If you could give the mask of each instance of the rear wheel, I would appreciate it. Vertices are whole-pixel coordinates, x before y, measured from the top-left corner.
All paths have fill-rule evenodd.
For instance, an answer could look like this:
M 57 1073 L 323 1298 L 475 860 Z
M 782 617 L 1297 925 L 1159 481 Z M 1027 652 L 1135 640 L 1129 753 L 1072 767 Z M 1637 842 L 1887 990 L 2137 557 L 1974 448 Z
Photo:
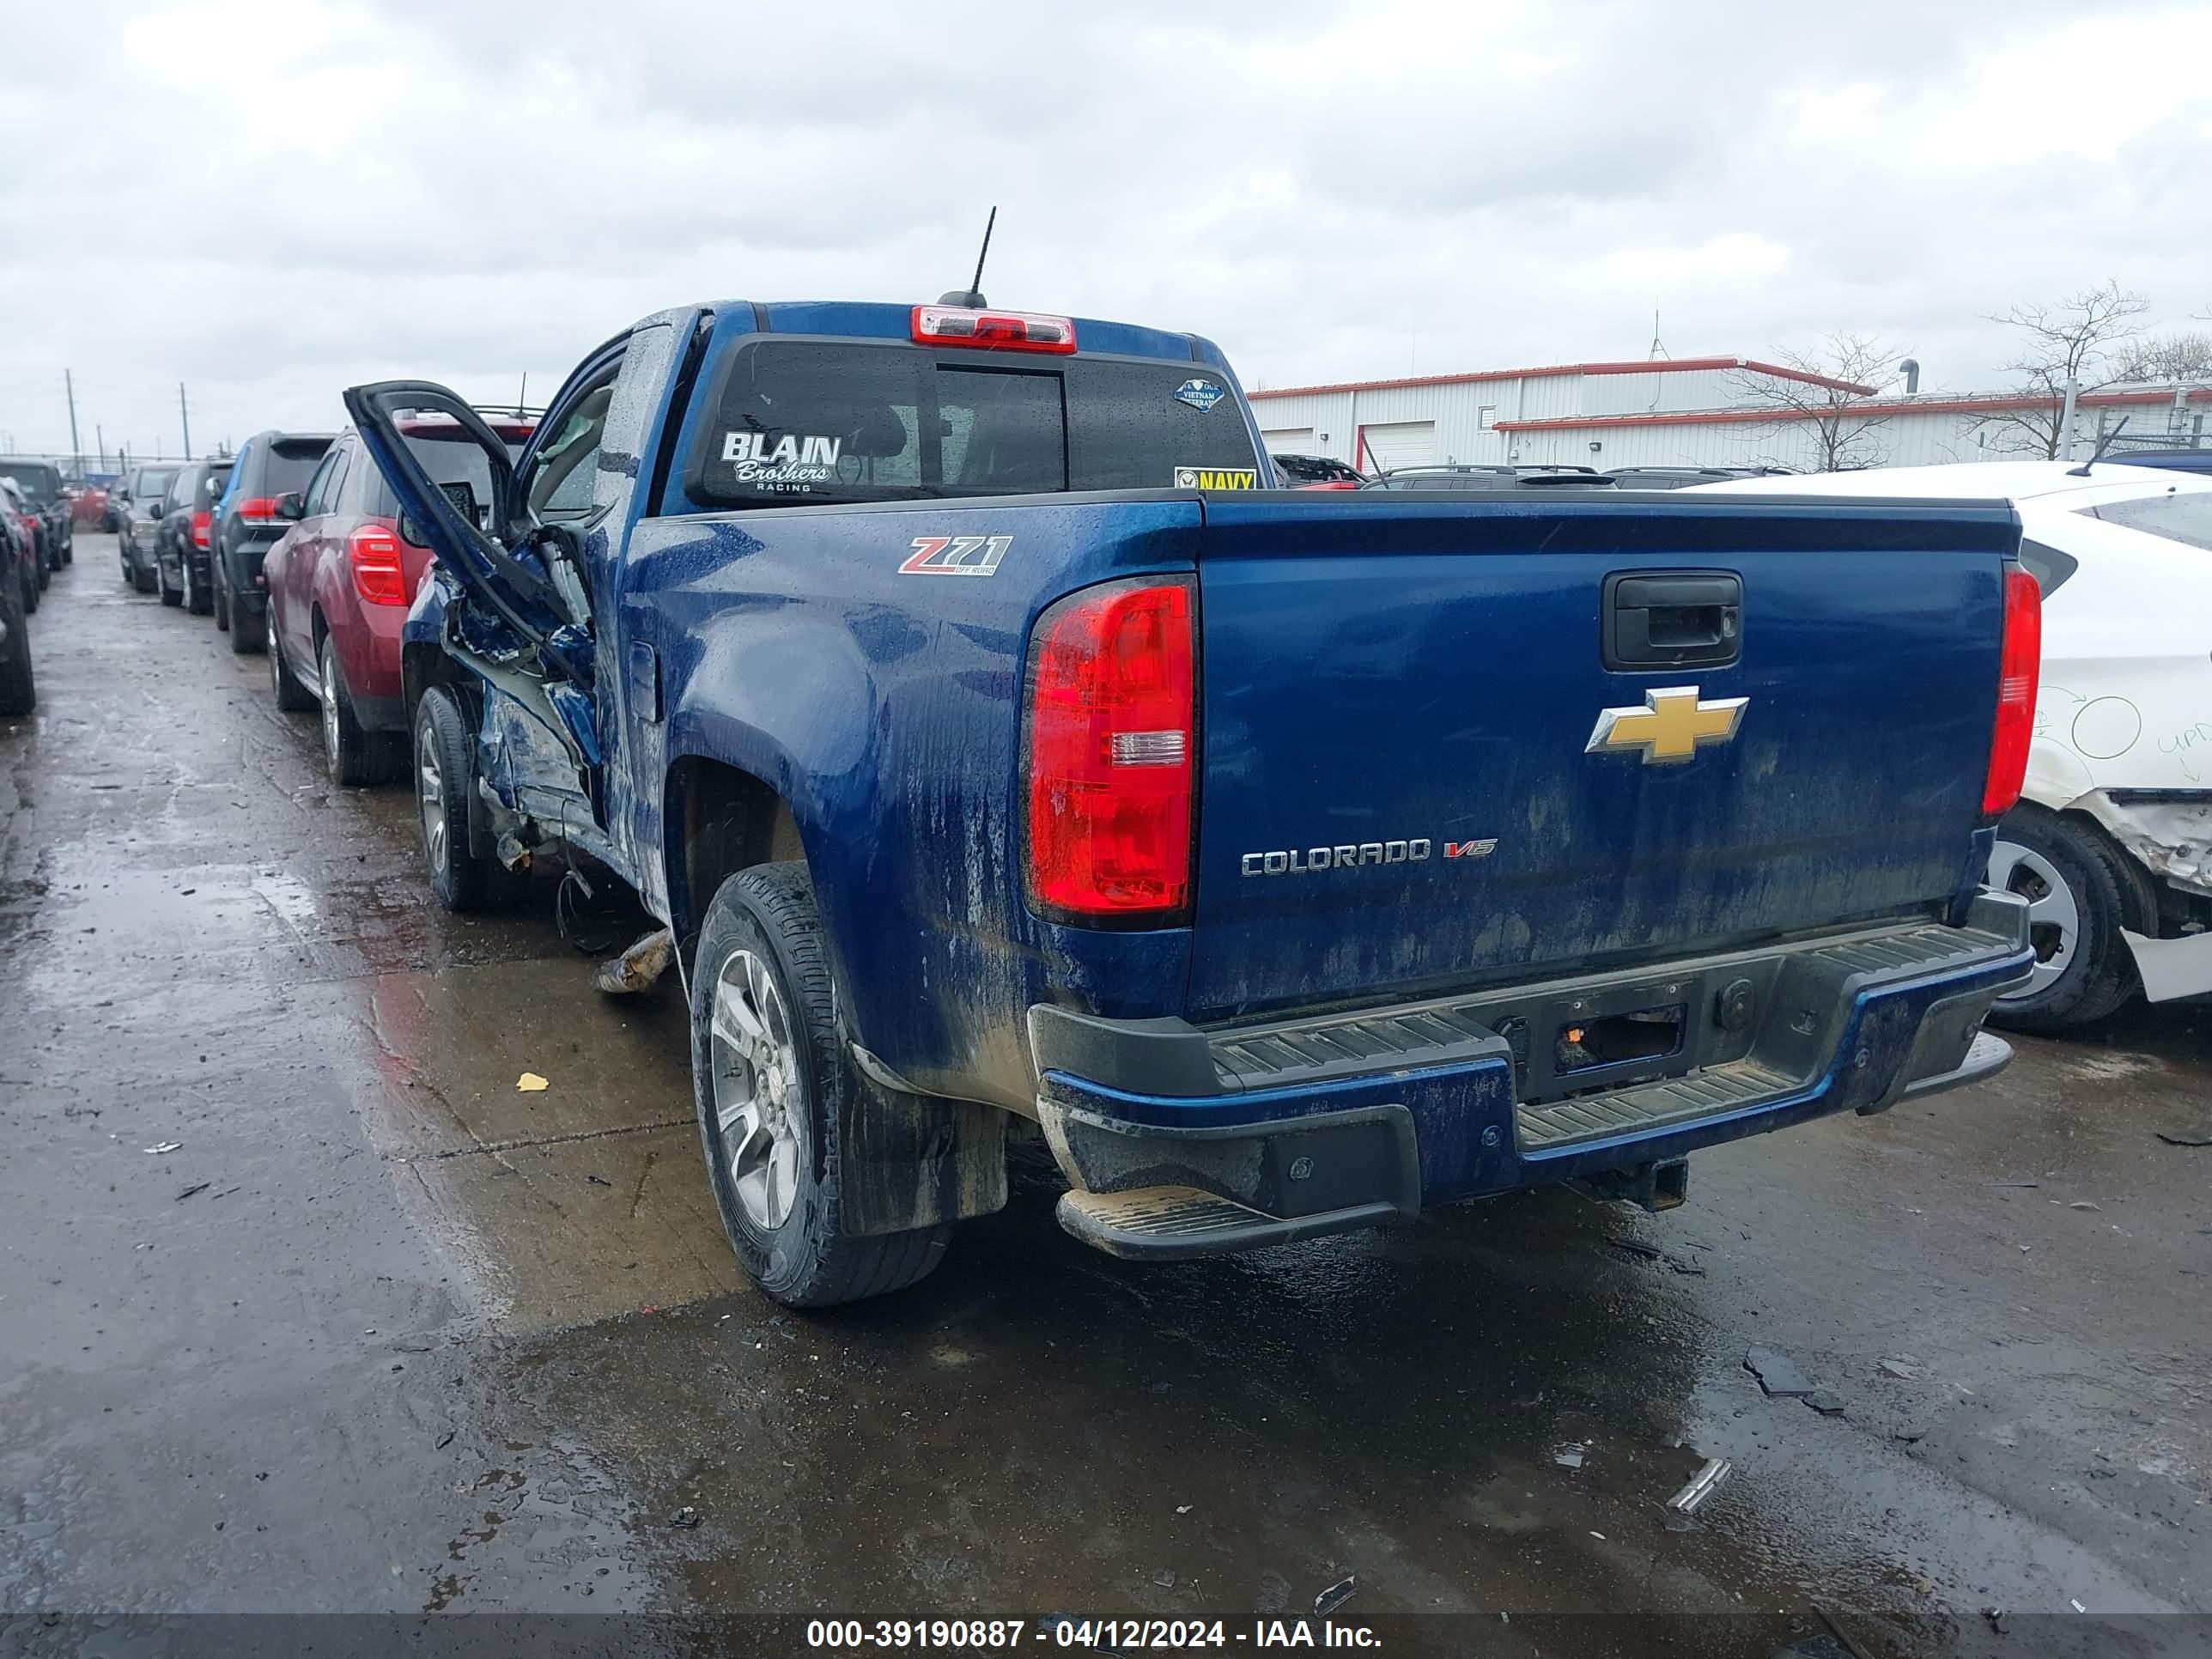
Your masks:
M 181 562 L 185 588 L 186 607 L 191 615 L 204 616 L 211 613 L 213 604 L 210 582 L 206 574 L 196 569 L 191 557 L 187 555 Z
M 182 605 L 185 597 L 183 590 L 170 586 L 167 569 L 156 553 L 154 562 L 155 576 L 161 602 L 166 606 L 174 607 Z
M 1985 880 L 1989 888 L 2027 898 L 2030 940 L 2038 958 L 2030 979 L 2020 990 L 1998 998 L 1990 1010 L 1990 1023 L 2030 1033 L 2057 1033 L 2105 1018 L 2126 1000 L 2137 987 L 2132 956 L 2123 935 L 2132 878 L 2116 852 L 2094 832 L 2040 808 L 2022 805 L 2000 824 Z
M 26 615 L 35 613 L 40 605 L 43 583 L 38 575 L 27 570 L 22 572 L 19 585 L 22 598 L 23 611 Z
M 435 686 L 424 693 L 416 710 L 412 737 L 414 781 L 428 879 L 434 893 L 446 908 L 462 913 L 512 903 L 527 890 L 528 873 L 508 869 L 495 858 L 478 857 L 471 848 L 467 802 L 475 783 L 467 726 L 459 704 L 447 690 Z
M 270 665 L 272 690 L 277 709 L 289 713 L 303 712 L 314 706 L 314 696 L 299 681 L 287 664 L 281 643 L 272 635 L 268 653 Z
M 29 635 L 23 621 L 28 607 L 24 604 L 23 582 L 15 580 L 0 582 L 0 629 L 5 629 L 5 641 L 0 642 L 0 653 L 7 653 L 0 660 L 0 716 L 19 716 L 31 714 L 36 705 Z
M 265 615 L 255 615 L 233 605 L 229 608 L 231 650 L 236 654 L 249 654 L 267 647 L 267 625 Z
M 691 985 L 695 1099 L 714 1195 L 732 1246 L 745 1269 L 772 1297 L 794 1307 L 826 1306 L 886 1293 L 915 1284 L 935 1268 L 944 1255 L 950 1229 L 945 1224 L 882 1236 L 851 1237 L 842 1231 L 844 1105 L 852 1091 L 869 1086 L 855 1072 L 838 1031 L 834 988 L 821 925 L 805 866 L 795 861 L 756 866 L 728 878 L 715 896 L 702 927 Z
M 319 653 L 320 720 L 327 772 L 334 782 L 344 787 L 360 787 L 384 781 L 394 773 L 395 746 L 385 733 L 368 732 L 360 725 L 331 636 L 325 635 Z
M 214 592 L 214 616 L 217 631 L 229 632 L 232 623 L 230 599 L 227 583 L 222 577 L 217 566 L 213 580 Z

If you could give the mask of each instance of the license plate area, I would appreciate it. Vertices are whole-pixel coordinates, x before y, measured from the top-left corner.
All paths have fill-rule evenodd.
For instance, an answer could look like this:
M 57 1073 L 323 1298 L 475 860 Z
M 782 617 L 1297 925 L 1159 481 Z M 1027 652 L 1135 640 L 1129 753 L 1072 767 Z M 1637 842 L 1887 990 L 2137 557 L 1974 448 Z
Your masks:
M 1725 1056 L 1706 1051 L 1712 1047 L 1712 990 L 1701 973 L 1619 984 L 1577 995 L 1553 998 L 1514 1010 L 1494 1025 L 1514 1052 L 1518 1098 L 1532 1103 L 1675 1077 Z

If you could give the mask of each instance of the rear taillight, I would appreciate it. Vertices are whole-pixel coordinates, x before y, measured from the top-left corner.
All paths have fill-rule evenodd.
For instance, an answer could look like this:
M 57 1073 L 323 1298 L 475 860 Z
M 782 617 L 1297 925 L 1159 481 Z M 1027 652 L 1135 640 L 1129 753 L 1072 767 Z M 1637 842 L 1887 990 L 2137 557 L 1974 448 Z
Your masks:
M 365 603 L 402 606 L 408 602 L 399 542 L 394 532 L 380 525 L 360 526 L 348 537 L 346 544 L 356 591 Z
M 1027 890 L 1033 908 L 1052 919 L 1172 925 L 1188 909 L 1195 734 L 1195 648 L 1193 590 L 1188 581 L 1147 580 L 1095 587 L 1062 600 L 1042 615 L 1032 635 L 1025 718 Z
M 210 509 L 198 509 L 192 513 L 190 524 L 191 538 L 194 546 L 204 549 L 210 545 L 212 514 Z
M 2014 564 L 2006 567 L 2003 628 L 1997 706 L 1983 805 L 1984 815 L 1995 818 L 2010 810 L 2021 796 L 2032 742 L 2040 657 L 2040 590 L 2033 575 Z
M 1077 350 L 1074 325 L 1070 318 L 937 306 L 915 306 L 911 319 L 912 338 L 919 344 L 1022 350 L 1064 355 Z
M 256 497 L 241 499 L 237 509 L 242 521 L 252 524 L 268 524 L 278 522 L 276 497 Z

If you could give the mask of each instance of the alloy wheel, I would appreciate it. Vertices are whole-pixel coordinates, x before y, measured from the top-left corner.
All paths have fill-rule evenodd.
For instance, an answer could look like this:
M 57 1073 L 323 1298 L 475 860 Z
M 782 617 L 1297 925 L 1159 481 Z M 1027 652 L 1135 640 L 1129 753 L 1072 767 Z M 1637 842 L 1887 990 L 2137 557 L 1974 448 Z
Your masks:
M 2038 957 L 2028 982 L 2019 990 L 1997 999 L 2000 1004 L 2024 1001 L 2045 990 L 2068 969 L 2079 945 L 2081 931 L 2080 908 L 2075 895 L 2054 865 L 2042 854 L 2022 844 L 1999 838 L 1993 845 L 1985 883 L 1991 890 L 2013 893 L 2027 899 L 2030 942 Z
M 326 647 L 320 654 L 319 668 L 322 730 L 327 767 L 334 778 L 338 773 L 341 735 L 339 726 L 335 653 Z
M 416 787 L 427 857 L 433 872 L 441 876 L 445 873 L 449 851 L 442 773 L 439 760 L 435 731 L 430 720 L 422 720 L 417 744 Z
M 733 1188 L 750 1220 L 764 1231 L 775 1231 L 789 1218 L 796 1194 L 800 1145 L 796 1115 L 804 1109 L 797 1049 L 789 1018 L 768 963 L 742 948 L 726 957 L 716 978 L 711 1018 L 713 1085 L 720 1139 Z

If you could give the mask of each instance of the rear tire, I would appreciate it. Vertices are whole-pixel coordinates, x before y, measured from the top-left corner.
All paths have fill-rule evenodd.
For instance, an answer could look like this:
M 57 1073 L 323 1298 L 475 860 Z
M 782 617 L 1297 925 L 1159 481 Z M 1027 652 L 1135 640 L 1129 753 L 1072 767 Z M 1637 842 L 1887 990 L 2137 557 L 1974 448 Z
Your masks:
M 186 607 L 190 614 L 199 616 L 210 615 L 214 608 L 210 582 L 195 573 L 191 557 L 187 556 L 181 562 L 185 588 L 185 594 Z
M 41 592 L 44 584 L 35 576 L 25 572 L 18 585 L 21 592 L 23 611 L 26 616 L 35 613 L 40 607 Z
M 728 878 L 715 895 L 701 930 L 692 981 L 692 1036 L 695 1097 L 713 1189 L 733 1252 L 763 1291 L 788 1307 L 823 1307 L 884 1294 L 914 1285 L 937 1267 L 946 1249 L 950 1226 L 940 1224 L 882 1236 L 851 1237 L 842 1231 L 843 1106 L 853 1091 L 870 1086 L 854 1070 L 839 1032 L 829 958 L 805 866 L 795 861 L 754 866 Z
M 272 635 L 268 653 L 270 660 L 271 682 L 276 706 L 281 711 L 288 713 L 303 712 L 315 706 L 315 698 L 293 673 L 287 662 L 280 642 Z
M 360 724 L 331 636 L 325 635 L 319 652 L 320 720 L 326 769 L 332 781 L 342 787 L 356 787 L 384 782 L 396 773 L 396 746 L 385 733 L 368 732 Z
M 214 581 L 214 618 L 218 631 L 228 633 L 232 626 L 230 601 L 227 585 L 218 575 Z
M 24 621 L 27 608 L 23 601 L 23 583 L 17 580 L 0 583 L 0 626 L 4 626 L 11 656 L 0 665 L 0 716 L 11 717 L 27 715 L 33 712 L 36 702 L 29 635 Z
M 2068 1030 L 2106 1018 L 2137 990 L 2137 980 L 2131 951 L 2123 936 L 2134 878 L 2117 852 L 2094 832 L 2045 809 L 2023 804 L 2001 823 L 1987 877 L 1990 887 L 2028 897 L 2030 932 L 2039 960 L 2026 988 L 1996 1000 L 1989 1022 L 2012 1030 L 2048 1035 Z
M 451 692 L 434 686 L 424 693 L 416 712 L 412 737 L 414 786 L 428 880 L 434 896 L 446 909 L 463 913 L 499 908 L 519 900 L 527 890 L 529 875 L 472 852 L 467 802 L 476 783 L 467 720 Z
M 267 647 L 266 614 L 257 616 L 233 608 L 230 617 L 230 647 L 234 654 L 249 654 Z
M 137 592 L 143 595 L 151 595 L 157 591 L 158 568 L 133 566 L 131 572 L 131 579 Z
M 165 606 L 176 607 L 182 605 L 185 597 L 183 590 L 170 587 L 166 569 L 156 555 L 155 561 L 155 573 L 161 602 Z

